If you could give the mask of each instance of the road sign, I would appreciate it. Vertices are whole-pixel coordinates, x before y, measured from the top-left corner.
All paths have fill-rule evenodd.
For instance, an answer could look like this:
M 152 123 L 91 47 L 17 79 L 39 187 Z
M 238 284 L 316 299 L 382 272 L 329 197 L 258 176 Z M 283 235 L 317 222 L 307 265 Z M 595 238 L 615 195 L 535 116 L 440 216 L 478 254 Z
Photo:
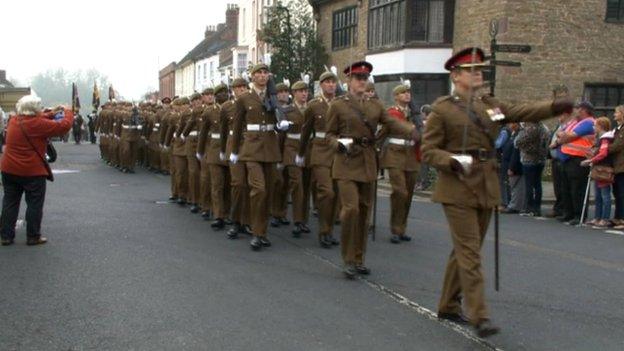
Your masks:
M 490 61 L 490 64 L 496 66 L 501 66 L 516 67 L 520 67 L 521 65 L 521 63 L 516 61 L 505 61 L 497 60 L 494 60 Z
M 499 52 L 516 53 L 527 53 L 531 52 L 532 47 L 529 45 L 525 45 L 505 44 L 495 44 L 492 49 L 495 51 Z

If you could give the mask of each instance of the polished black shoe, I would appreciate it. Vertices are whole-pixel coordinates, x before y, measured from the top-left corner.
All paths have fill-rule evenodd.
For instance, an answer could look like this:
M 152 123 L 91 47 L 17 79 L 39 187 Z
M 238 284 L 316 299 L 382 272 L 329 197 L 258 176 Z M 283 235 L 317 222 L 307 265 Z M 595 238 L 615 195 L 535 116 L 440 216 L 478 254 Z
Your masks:
M 329 238 L 328 236 L 321 236 L 323 237 L 319 238 L 319 243 L 322 248 L 324 248 L 328 249 L 332 247 L 332 243 Z
M 274 217 L 272 217 L 270 221 L 270 226 L 273 227 L 278 227 L 280 226 L 280 222 L 278 218 Z
M 133 171 L 135 170 L 129 169 L 128 168 L 127 173 L 134 174 L 137 172 Z
M 230 226 L 234 223 L 230 218 L 226 218 L 224 221 L 225 225 Z
M 295 227 L 292 231 L 292 233 L 293 237 L 298 238 L 302 237 L 301 236 L 302 231 L 302 224 L 297 222 L 296 224 L 295 222 Z
M 486 319 L 481 321 L 474 327 L 477 335 L 482 338 L 486 338 L 493 335 L 497 334 L 500 332 L 500 328 L 494 325 L 493 324 L 490 320 Z
M 261 240 L 260 242 L 260 238 L 256 236 L 254 236 L 252 240 L 250 242 L 251 249 L 255 251 L 259 251 L 262 247 L 263 246 Z
M 240 232 L 247 235 L 253 236 L 253 233 L 250 226 L 248 225 L 243 225 Z
M 365 275 L 369 275 L 371 272 L 372 271 L 368 268 L 362 265 L 357 265 L 356 264 L 355 269 L 358 274 Z
M 227 235 L 229 239 L 234 239 L 238 238 L 238 235 L 240 231 L 241 226 L 237 223 L 235 223 L 233 227 L 228 230 Z
M 518 214 L 519 212 L 518 210 L 507 208 L 504 209 L 500 211 L 498 211 L 502 214 Z
M 259 239 L 263 247 L 270 247 L 271 245 L 271 243 L 268 238 L 264 237 L 260 237 Z
M 196 214 L 194 213 L 199 213 L 200 209 L 196 204 L 193 204 L 190 209 L 190 212 Z
M 412 238 L 410 236 L 406 235 L 401 235 L 400 238 L 401 241 L 405 241 L 408 242 L 412 240 Z
M 31 237 L 27 238 L 27 240 L 26 244 L 29 246 L 42 245 L 47 243 L 47 238 L 46 238 L 42 236 L 38 236 L 36 237 Z
M 204 211 L 201 213 L 201 217 L 205 220 L 210 220 L 212 217 L 210 212 L 208 211 Z
M 316 209 L 315 208 L 312 212 L 312 214 L 314 217 L 318 217 L 318 210 Z
M 350 280 L 355 279 L 357 272 L 354 266 L 352 265 L 345 265 L 345 267 L 343 269 L 343 273 L 347 279 L 351 279 Z
M 301 223 L 300 226 L 303 233 L 309 233 L 311 232 L 310 228 L 304 223 Z
M 576 226 L 580 224 L 580 220 L 575 218 L 576 219 L 573 219 L 564 223 L 567 225 L 574 226 Z
M 4 246 L 9 246 L 13 244 L 14 244 L 14 239 L 1 239 L 1 245 Z
M 330 241 L 332 245 L 336 246 L 340 245 L 340 243 L 336 238 L 331 235 L 329 235 L 329 241 Z
M 399 244 L 401 241 L 400 237 L 397 235 L 392 235 L 390 241 L 391 243 L 395 244 Z
M 177 204 L 181 206 L 185 206 L 187 203 L 185 199 L 181 198 L 180 197 L 177 201 Z
M 437 316 L 440 319 L 447 320 L 454 323 L 462 325 L 466 325 L 469 324 L 469 321 L 463 314 L 459 313 L 445 313 L 439 312 Z
M 218 218 L 210 224 L 213 229 L 219 230 L 223 229 L 225 226 L 225 222 L 223 219 L 219 218 Z
M 168 201 L 168 202 L 172 203 L 176 203 L 178 200 L 178 198 L 177 197 L 173 197 L 173 196 L 169 198 Z
M 290 225 L 291 222 L 286 218 L 284 217 L 280 218 L 278 218 L 278 220 L 281 226 L 282 225 Z

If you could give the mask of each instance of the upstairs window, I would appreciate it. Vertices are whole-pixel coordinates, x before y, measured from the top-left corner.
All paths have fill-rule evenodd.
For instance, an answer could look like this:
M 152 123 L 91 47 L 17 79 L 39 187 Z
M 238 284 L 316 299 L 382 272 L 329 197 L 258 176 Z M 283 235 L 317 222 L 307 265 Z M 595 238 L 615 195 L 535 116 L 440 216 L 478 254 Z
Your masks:
M 607 0 L 606 21 L 609 22 L 617 22 L 624 23 L 624 0 Z
M 352 6 L 334 12 L 332 18 L 332 50 L 338 50 L 354 46 L 357 38 L 357 6 Z

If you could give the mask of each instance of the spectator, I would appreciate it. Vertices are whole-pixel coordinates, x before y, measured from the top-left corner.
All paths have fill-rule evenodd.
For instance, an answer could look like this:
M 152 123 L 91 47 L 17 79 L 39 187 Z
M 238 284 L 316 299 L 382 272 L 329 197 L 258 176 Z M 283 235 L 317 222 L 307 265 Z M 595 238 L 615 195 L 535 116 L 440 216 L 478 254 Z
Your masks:
M 585 166 L 591 166 L 595 171 L 600 167 L 605 167 L 612 171 L 612 158 L 608 153 L 608 149 L 613 140 L 614 133 L 611 129 L 611 125 L 610 120 L 606 117 L 599 117 L 595 123 L 595 127 L 597 140 L 596 145 L 596 150 L 593 157 L 583 161 L 580 165 Z M 595 229 L 601 229 L 608 228 L 611 224 L 609 220 L 611 211 L 611 188 L 612 180 L 605 180 L 595 179 L 595 218 L 587 223 L 594 226 Z
M 499 175 L 501 196 L 501 201 L 503 209 L 507 207 L 509 200 L 510 192 L 507 171 L 508 166 L 503 164 L 503 150 L 508 144 L 511 140 L 511 131 L 507 125 L 501 129 L 497 138 L 495 142 L 495 148 L 497 152 L 497 156 L 499 161 L 500 167 Z
M 518 134 L 520 124 L 514 123 L 509 126 L 511 133 L 510 141 L 506 145 L 503 151 L 502 162 L 506 167 L 510 189 L 510 193 L 509 202 L 506 208 L 501 211 L 502 213 L 511 214 L 518 213 L 526 209 L 525 184 L 524 178 L 522 172 L 522 165 L 520 161 L 520 151 L 514 146 L 514 141 Z
M 561 145 L 561 153 L 564 159 L 563 163 L 564 175 L 562 187 L 563 193 L 563 200 L 566 216 L 562 219 L 569 225 L 579 225 L 583 220 L 581 215 L 587 183 L 588 181 L 589 169 L 580 165 L 582 161 L 591 156 L 595 138 L 594 135 L 594 119 L 593 115 L 594 107 L 590 102 L 585 101 L 578 104 L 575 109 L 575 118 L 567 125 L 565 129 L 557 133 L 557 145 Z
M 549 156 L 551 160 L 551 168 L 553 187 L 555 199 L 551 216 L 558 219 L 562 219 L 565 217 L 564 212 L 562 183 L 564 175 L 563 168 L 563 163 L 561 159 L 561 155 L 560 146 L 557 145 L 557 134 L 565 129 L 566 124 L 570 122 L 571 114 L 564 114 L 558 116 L 558 124 L 551 135 L 549 147 Z
M 514 141 L 515 145 L 520 151 L 520 156 L 522 167 L 522 172 L 525 179 L 525 187 L 527 203 L 527 207 L 523 215 L 541 217 L 542 181 L 541 177 L 548 152 L 548 147 L 549 131 L 543 123 L 538 123 L 521 123 L 522 127 Z
M 38 245 L 47 243 L 47 239 L 41 235 L 41 224 L 46 185 L 46 177 L 51 176 L 49 167 L 44 160 L 48 139 L 53 136 L 60 136 L 68 132 L 72 125 L 73 117 L 71 110 L 65 109 L 65 117 L 59 122 L 52 120 L 54 112 L 41 113 L 41 99 L 33 95 L 28 95 L 20 99 L 17 104 L 17 115 L 10 118 L 7 124 L 6 142 L 5 151 L 1 166 L 2 170 L 1 174 L 4 187 L 4 194 L 0 219 L 0 228 L 1 244 L 5 246 L 13 244 L 15 233 L 15 227 L 22 195 L 25 191 L 27 208 L 26 215 L 27 245 Z
M 615 210 L 613 222 L 615 226 L 614 229 L 624 229 L 624 127 L 624 104 L 616 107 L 614 116 L 617 126 L 614 131 L 614 138 L 613 142 L 608 149 L 609 155 L 613 157 L 614 172 L 615 176 L 614 179 L 613 190 L 615 201 Z

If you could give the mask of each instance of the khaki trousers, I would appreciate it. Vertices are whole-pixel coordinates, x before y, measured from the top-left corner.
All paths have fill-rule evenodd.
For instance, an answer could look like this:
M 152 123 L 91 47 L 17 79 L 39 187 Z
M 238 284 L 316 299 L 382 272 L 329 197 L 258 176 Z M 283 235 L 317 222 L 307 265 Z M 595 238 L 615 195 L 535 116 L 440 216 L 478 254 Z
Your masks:
M 205 157 L 201 159 L 200 168 L 201 166 L 200 173 L 199 187 L 200 189 L 200 204 L 202 212 L 206 212 L 213 211 L 211 193 L 211 182 L 210 165 L 206 161 Z
M 286 166 L 285 171 L 287 186 L 288 192 L 290 195 L 292 201 L 293 215 L 293 221 L 296 223 L 304 223 L 305 218 L 304 215 L 304 211 L 307 206 L 305 206 L 305 201 L 303 185 L 303 170 L 301 167 L 293 166 Z
M 192 156 L 187 156 L 188 174 L 188 201 L 192 204 L 198 204 L 200 200 L 200 162 L 195 155 Z
M 334 221 L 336 205 L 336 192 L 334 180 L 331 177 L 331 167 L 316 166 L 312 169 L 315 182 L 316 203 L 318 208 L 319 228 L 319 236 L 329 235 L 332 233 Z
M 269 216 L 270 196 L 272 189 L 271 175 L 273 175 L 274 163 L 256 162 L 246 162 L 248 180 L 248 184 L 250 189 L 250 216 L 252 232 L 255 236 L 266 237 Z
M 249 188 L 247 182 L 247 170 L 244 162 L 238 162 L 235 164 L 229 164 L 231 180 L 231 205 L 232 221 L 246 225 L 250 225 L 250 209 Z
M 160 162 L 161 170 L 164 171 L 169 172 L 171 175 L 173 171 L 172 169 L 173 167 L 171 151 L 170 149 L 166 150 L 161 149 L 160 154 Z
M 276 166 L 273 170 L 273 174 L 271 178 L 273 191 L 269 194 L 270 198 L 270 205 L 271 203 L 270 212 L 271 216 L 277 218 L 287 218 L 287 210 L 288 192 L 286 188 L 287 180 L 286 169 L 279 169 L 278 170 Z
M 175 194 L 177 194 L 177 197 L 187 200 L 188 198 L 188 167 L 187 156 L 181 156 L 173 155 L 174 173 L 172 173 L 172 179 L 174 180 L 174 184 Z
M 224 219 L 229 218 L 230 206 L 230 179 L 228 169 L 226 166 L 211 164 L 209 166 L 210 172 L 211 194 L 211 200 L 213 213 L 216 218 Z
M 122 139 L 120 147 L 120 156 L 121 154 L 120 163 L 121 166 L 130 170 L 133 170 L 135 165 L 136 165 L 138 153 L 138 141 L 130 141 Z
M 451 232 L 453 247 L 447 264 L 441 298 L 438 307 L 439 312 L 448 313 L 461 313 L 461 295 L 467 308 L 467 314 L 473 324 L 477 324 L 483 319 L 489 318 L 484 299 L 484 282 L 481 263 L 481 256 L 480 252 L 492 213 L 492 209 L 480 209 L 457 205 L 448 205 L 443 206 Z
M 359 182 L 348 180 L 337 180 L 339 195 L 341 202 L 341 245 L 342 257 L 345 264 L 351 264 L 360 265 L 364 264 L 364 258 L 366 250 L 370 211 L 372 201 L 374 182 Z
M 405 235 L 407 220 L 412 201 L 415 186 L 418 176 L 418 171 L 413 171 L 409 172 L 393 168 L 388 169 L 392 192 L 390 197 L 391 201 L 391 210 L 390 223 L 392 235 Z
M 313 187 L 313 183 L 312 168 L 300 168 L 302 175 L 302 192 L 303 196 L 302 203 L 302 223 L 308 223 L 310 210 L 310 203 L 313 191 L 312 192 Z

